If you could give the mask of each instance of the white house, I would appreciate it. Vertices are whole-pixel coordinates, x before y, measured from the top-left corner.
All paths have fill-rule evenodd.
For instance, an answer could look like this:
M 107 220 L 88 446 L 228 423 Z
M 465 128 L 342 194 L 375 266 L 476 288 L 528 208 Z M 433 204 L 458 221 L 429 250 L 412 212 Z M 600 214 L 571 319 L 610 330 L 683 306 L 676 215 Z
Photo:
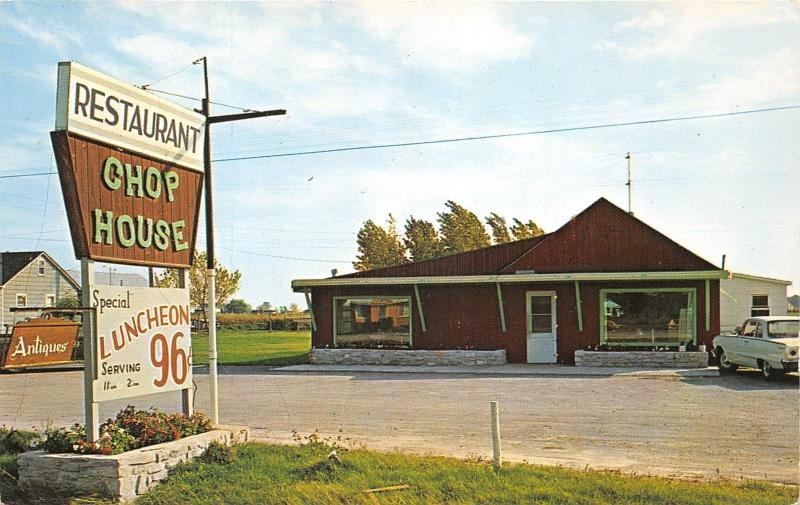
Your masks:
M 80 285 L 57 262 L 44 251 L 12 252 L 0 252 L 0 334 L 7 333 L 15 322 L 39 315 L 35 312 L 23 312 L 13 313 L 9 310 L 13 307 L 53 307 L 64 297 L 79 298 Z
M 756 316 L 765 316 L 769 315 L 780 316 L 787 315 L 787 286 L 792 285 L 790 281 L 737 273 L 732 273 L 731 277 L 720 281 L 720 331 L 724 333 L 734 330 L 746 318 Z

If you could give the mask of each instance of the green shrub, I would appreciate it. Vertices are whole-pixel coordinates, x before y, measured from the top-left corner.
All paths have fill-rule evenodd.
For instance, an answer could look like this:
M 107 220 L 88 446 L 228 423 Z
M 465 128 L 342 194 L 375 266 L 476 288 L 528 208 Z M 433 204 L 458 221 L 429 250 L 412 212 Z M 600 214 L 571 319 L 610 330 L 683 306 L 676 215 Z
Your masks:
M 62 427 L 58 428 L 47 428 L 45 431 L 45 438 L 39 447 L 50 453 L 64 453 L 75 452 L 79 441 L 85 439 L 85 433 L 82 426 L 76 423 L 70 430 Z
M 212 441 L 203 453 L 199 458 L 202 461 L 207 463 L 222 464 L 230 464 L 233 458 L 233 452 L 231 447 L 217 441 Z
M 269 314 L 255 313 L 221 313 L 217 315 L 217 322 L 221 328 L 249 330 L 270 328 L 270 318 Z M 283 314 L 272 314 L 271 319 L 271 328 L 276 331 L 285 330 L 295 330 L 297 325 L 294 321 L 306 319 L 309 317 L 300 313 L 285 313 Z
M 24 452 L 37 446 L 40 441 L 40 437 L 39 433 L 31 431 L 22 431 L 15 429 L 5 430 L 0 430 L 0 453 L 16 454 Z

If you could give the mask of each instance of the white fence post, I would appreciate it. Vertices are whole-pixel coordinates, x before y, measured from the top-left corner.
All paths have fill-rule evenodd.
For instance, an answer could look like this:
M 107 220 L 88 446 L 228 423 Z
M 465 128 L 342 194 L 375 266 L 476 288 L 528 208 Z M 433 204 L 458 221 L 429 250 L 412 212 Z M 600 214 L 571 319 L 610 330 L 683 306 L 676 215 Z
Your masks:
M 497 401 L 490 401 L 491 413 L 491 424 L 492 430 L 493 452 L 493 464 L 496 471 L 502 466 L 502 455 L 499 420 L 499 410 Z

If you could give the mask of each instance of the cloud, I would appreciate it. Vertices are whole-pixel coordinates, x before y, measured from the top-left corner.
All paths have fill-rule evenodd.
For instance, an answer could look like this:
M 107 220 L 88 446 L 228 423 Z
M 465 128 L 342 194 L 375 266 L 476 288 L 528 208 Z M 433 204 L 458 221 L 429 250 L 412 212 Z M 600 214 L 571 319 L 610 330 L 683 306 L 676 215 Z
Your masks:
M 81 44 L 81 38 L 76 32 L 38 20 L 30 18 L 22 19 L 12 16 L 7 15 L 3 23 L 19 33 L 35 40 L 58 51 L 63 51 L 68 44 Z
M 533 34 L 521 32 L 501 16 L 496 6 L 488 4 L 444 3 L 411 3 L 403 4 L 369 3 L 360 6 L 355 15 L 365 27 L 383 41 L 395 47 L 401 58 L 407 65 L 430 68 L 440 71 L 454 71 L 464 73 L 485 68 L 496 63 L 511 61 L 527 56 L 536 44 Z
M 799 13 L 791 4 L 759 3 L 734 4 L 730 3 L 687 3 L 685 4 L 671 4 L 668 9 L 653 9 L 641 15 L 619 21 L 613 28 L 615 38 L 600 40 L 594 45 L 593 50 L 616 52 L 627 58 L 636 60 L 641 59 L 663 57 L 676 58 L 690 53 L 699 47 L 704 36 L 712 32 L 740 27 L 756 27 L 785 22 L 797 22 Z
M 739 58 L 735 69 L 731 69 L 726 75 L 714 76 L 704 82 L 696 83 L 688 83 L 677 80 L 660 81 L 655 85 L 653 93 L 660 99 L 655 102 L 645 99 L 632 99 L 630 105 L 619 110 L 623 113 L 639 110 L 646 110 L 651 117 L 672 116 L 685 113 L 697 114 L 725 112 L 771 105 L 783 105 L 800 102 L 800 49 L 786 46 L 766 55 L 748 58 Z

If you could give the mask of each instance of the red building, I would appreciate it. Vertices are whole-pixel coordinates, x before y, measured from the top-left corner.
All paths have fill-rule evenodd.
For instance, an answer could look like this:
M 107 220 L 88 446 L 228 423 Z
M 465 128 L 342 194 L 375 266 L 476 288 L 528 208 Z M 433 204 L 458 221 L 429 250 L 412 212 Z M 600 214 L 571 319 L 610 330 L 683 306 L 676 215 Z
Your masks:
M 293 290 L 306 293 L 312 315 L 312 347 L 317 348 L 368 348 L 426 350 L 505 350 L 508 363 L 573 363 L 575 350 L 604 345 L 610 348 L 676 347 L 684 342 L 709 345 L 719 330 L 719 281 L 726 273 L 606 200 L 601 198 L 554 232 L 542 236 L 438 258 L 326 279 L 305 279 L 292 281 Z

